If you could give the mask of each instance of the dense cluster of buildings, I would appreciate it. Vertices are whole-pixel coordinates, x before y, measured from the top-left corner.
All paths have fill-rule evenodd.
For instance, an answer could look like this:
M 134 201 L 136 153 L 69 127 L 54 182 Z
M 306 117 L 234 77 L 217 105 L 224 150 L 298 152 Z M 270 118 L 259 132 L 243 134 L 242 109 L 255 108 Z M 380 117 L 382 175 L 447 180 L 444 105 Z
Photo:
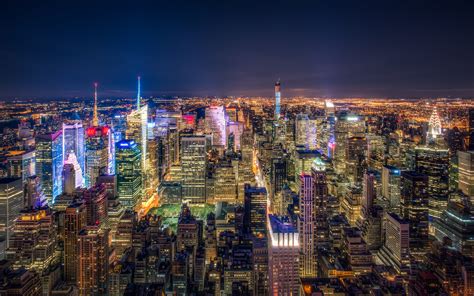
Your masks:
M 82 103 L 72 112 L 48 110 L 42 103 L 40 109 L 17 113 L 18 125 L 3 128 L 0 152 L 0 295 L 434 295 L 474 295 L 474 109 L 459 113 L 468 119 L 466 125 L 443 127 L 445 107 L 437 101 L 419 110 L 415 118 L 391 111 L 379 104 L 360 106 L 353 102 L 324 100 L 301 105 L 282 98 L 280 81 L 275 84 L 275 99 L 141 99 L 139 77 L 137 98 L 114 106 L 99 103 L 96 83 L 93 108 Z

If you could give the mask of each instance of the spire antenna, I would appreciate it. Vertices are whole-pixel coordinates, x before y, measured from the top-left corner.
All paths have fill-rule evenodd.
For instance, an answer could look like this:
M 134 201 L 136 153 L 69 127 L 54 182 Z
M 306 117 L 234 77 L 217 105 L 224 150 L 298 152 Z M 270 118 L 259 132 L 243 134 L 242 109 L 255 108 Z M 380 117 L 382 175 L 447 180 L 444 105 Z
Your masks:
M 94 92 L 94 103 L 93 116 L 93 120 L 92 122 L 93 126 L 98 126 L 99 124 L 98 114 L 97 107 L 97 90 L 98 84 L 96 81 L 94 84 L 95 91 Z
M 141 78 L 139 75 L 137 78 L 138 85 L 137 94 L 137 108 L 138 112 L 140 110 L 140 106 L 141 102 L 140 103 L 141 96 L 141 92 L 140 94 L 141 90 Z

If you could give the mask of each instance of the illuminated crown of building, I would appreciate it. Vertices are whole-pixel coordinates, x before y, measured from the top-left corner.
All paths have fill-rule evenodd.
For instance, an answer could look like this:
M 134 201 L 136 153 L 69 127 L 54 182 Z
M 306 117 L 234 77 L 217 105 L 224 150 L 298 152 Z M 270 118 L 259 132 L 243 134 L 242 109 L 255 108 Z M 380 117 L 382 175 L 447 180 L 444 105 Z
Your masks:
M 429 138 L 433 139 L 442 134 L 442 130 L 441 123 L 436 107 L 434 107 L 433 111 L 430 117 L 428 125 L 428 138 Z

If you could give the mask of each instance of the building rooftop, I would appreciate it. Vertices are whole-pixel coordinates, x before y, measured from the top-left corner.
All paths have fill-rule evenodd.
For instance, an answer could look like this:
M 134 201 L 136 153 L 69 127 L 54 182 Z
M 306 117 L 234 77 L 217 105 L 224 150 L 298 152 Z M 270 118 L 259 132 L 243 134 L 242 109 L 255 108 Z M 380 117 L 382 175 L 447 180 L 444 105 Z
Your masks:
M 271 227 L 272 232 L 275 233 L 296 233 L 298 232 L 296 228 L 291 222 L 290 222 L 288 217 L 281 217 L 273 215 L 269 215 L 269 219 Z

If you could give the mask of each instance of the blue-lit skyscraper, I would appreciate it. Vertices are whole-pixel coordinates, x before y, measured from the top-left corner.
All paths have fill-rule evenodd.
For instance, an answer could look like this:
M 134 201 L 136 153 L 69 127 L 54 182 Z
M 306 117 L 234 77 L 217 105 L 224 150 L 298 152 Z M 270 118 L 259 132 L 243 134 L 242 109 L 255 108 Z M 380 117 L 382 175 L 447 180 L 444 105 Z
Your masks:
M 49 204 L 54 204 L 55 198 L 62 193 L 62 180 L 63 158 L 63 142 L 62 131 L 58 131 L 54 133 L 41 135 L 37 136 L 36 141 L 36 175 L 39 177 L 44 194 Z
M 120 202 L 128 209 L 137 209 L 140 205 L 143 187 L 142 182 L 142 164 L 141 160 L 142 154 L 136 142 L 132 140 L 122 140 L 116 144 L 116 167 L 115 171 L 117 176 L 117 190 Z
M 278 120 L 280 117 L 280 112 L 281 96 L 280 87 L 281 89 L 280 82 L 279 80 L 278 80 L 275 85 L 275 120 Z

